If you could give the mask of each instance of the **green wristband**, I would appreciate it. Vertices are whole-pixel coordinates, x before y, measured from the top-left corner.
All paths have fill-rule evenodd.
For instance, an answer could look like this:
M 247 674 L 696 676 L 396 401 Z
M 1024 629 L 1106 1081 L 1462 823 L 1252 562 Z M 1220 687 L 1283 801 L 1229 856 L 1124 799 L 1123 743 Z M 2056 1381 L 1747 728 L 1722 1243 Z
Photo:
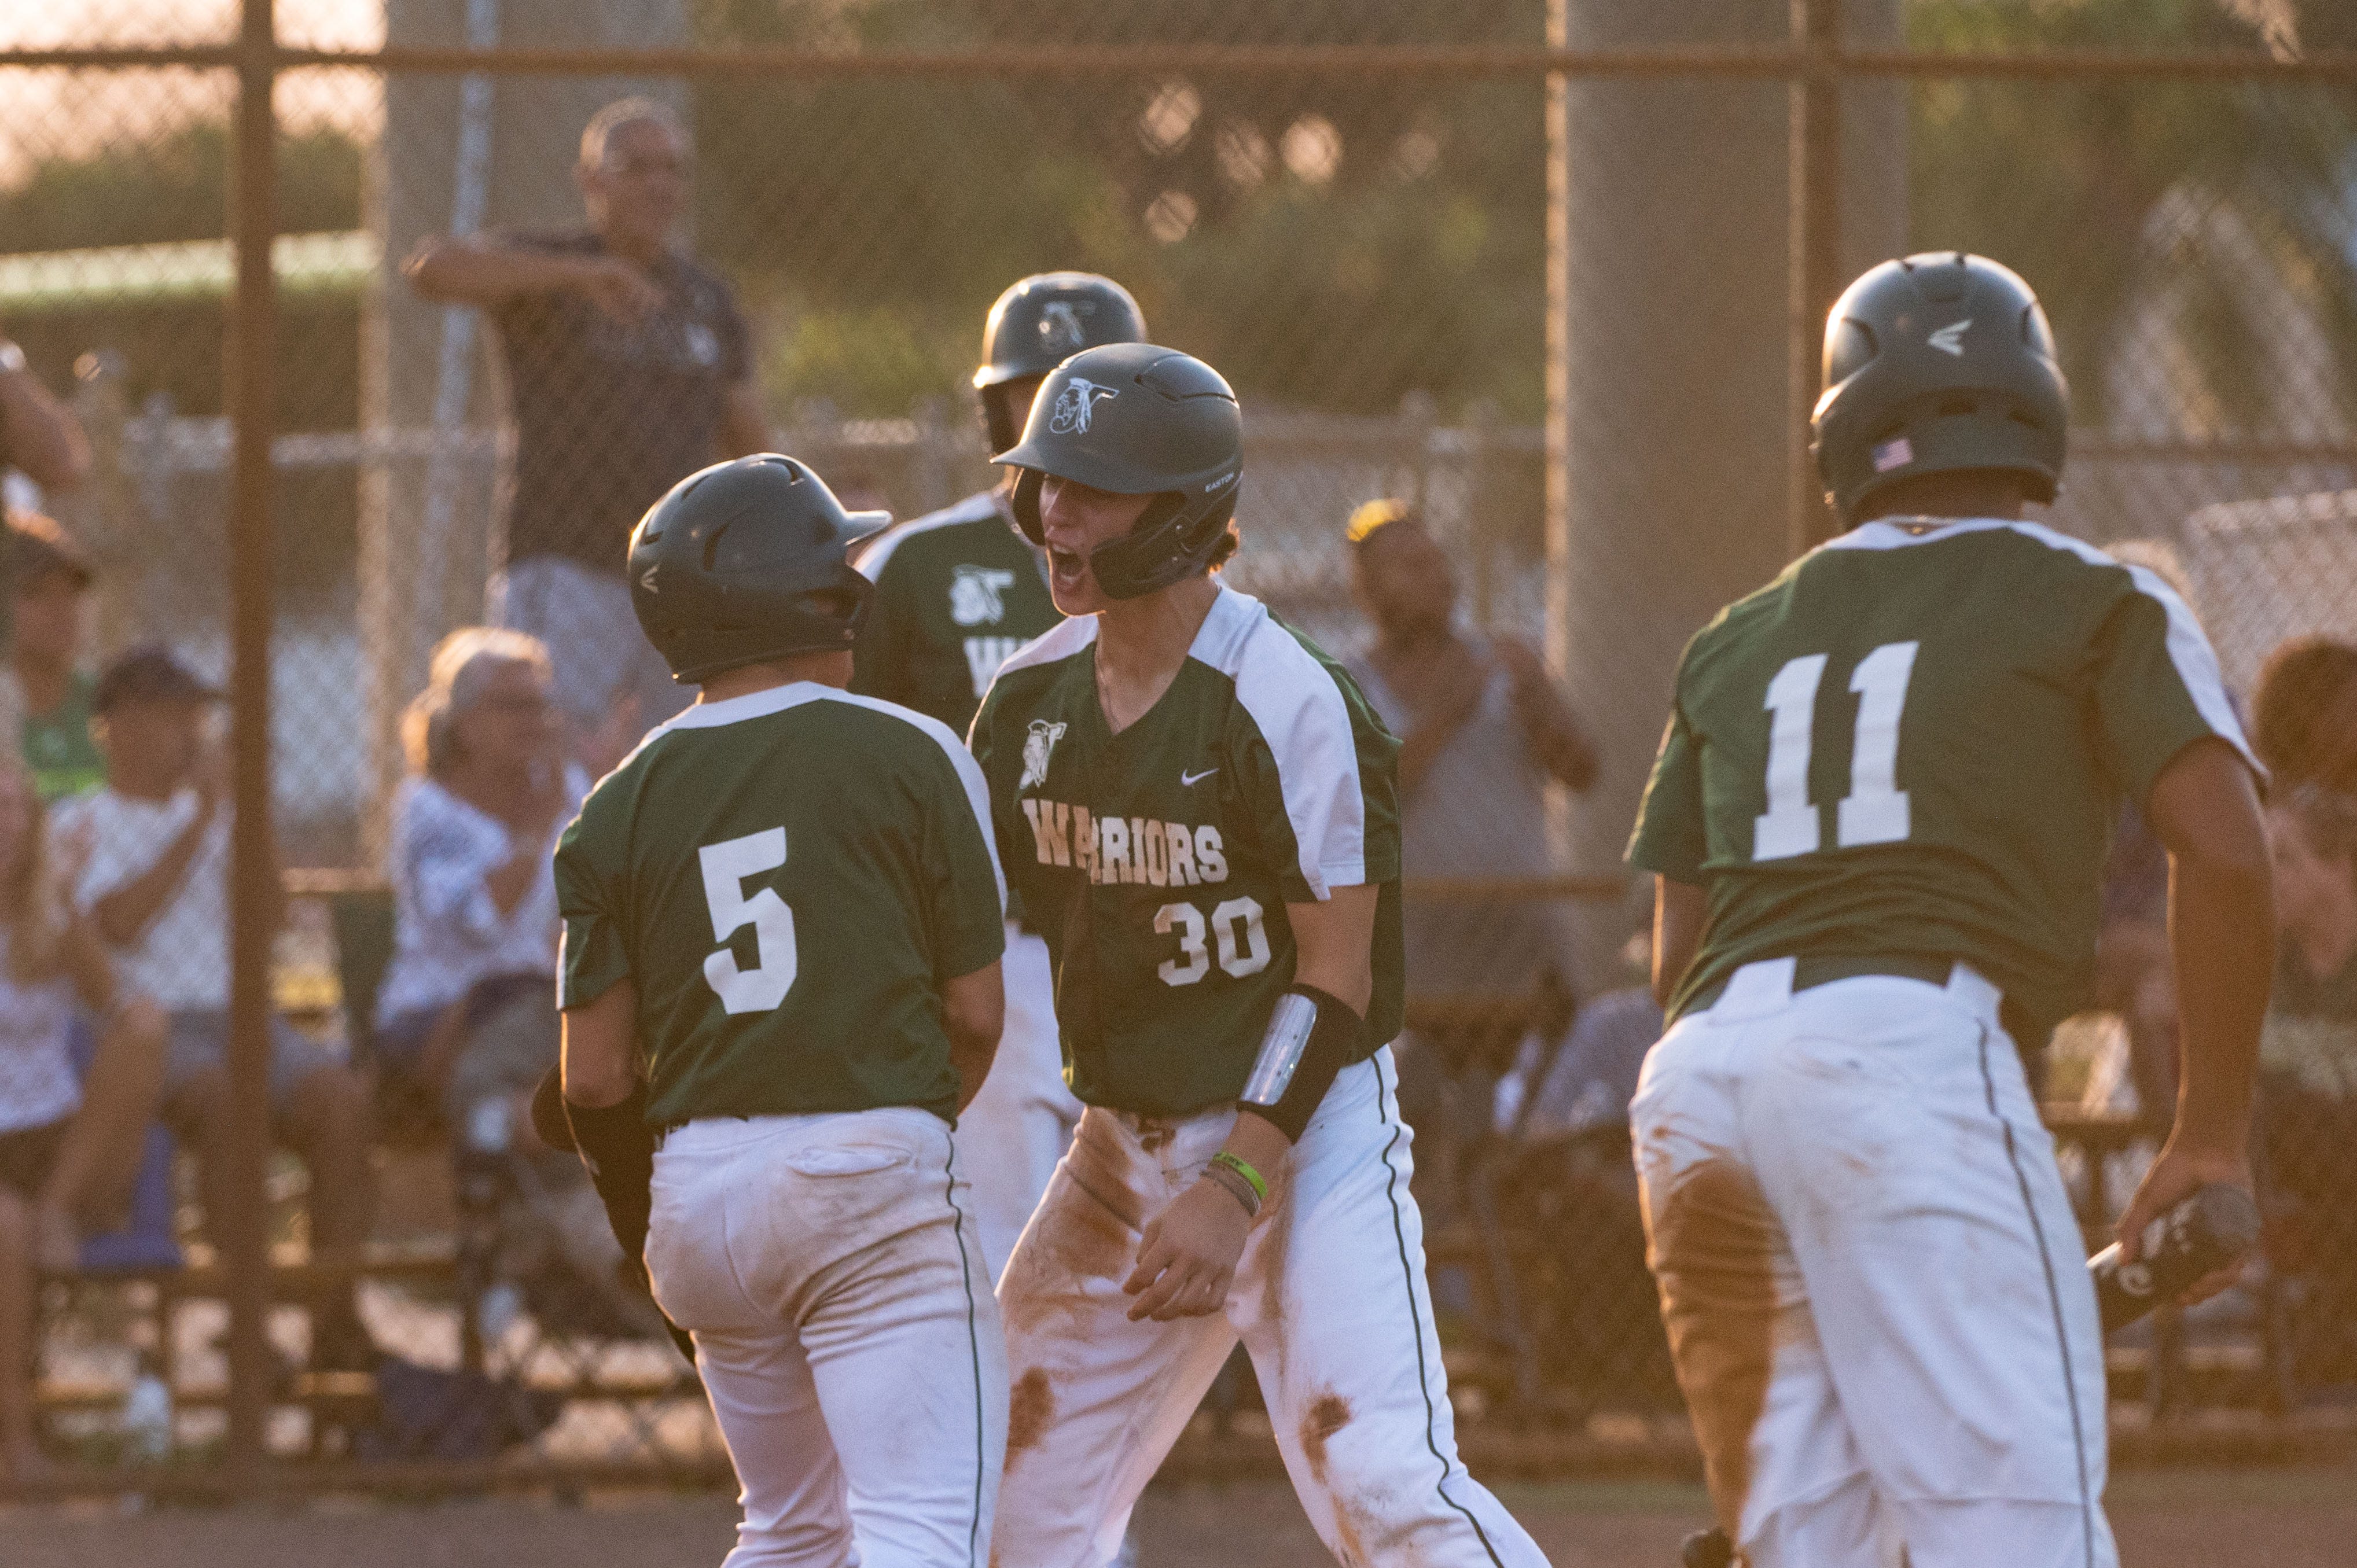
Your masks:
M 1250 1164 L 1233 1154 L 1222 1150 L 1213 1155 L 1210 1164 L 1229 1169 L 1243 1178 L 1250 1186 L 1261 1202 L 1265 1203 L 1268 1196 L 1268 1185 L 1261 1174 Z

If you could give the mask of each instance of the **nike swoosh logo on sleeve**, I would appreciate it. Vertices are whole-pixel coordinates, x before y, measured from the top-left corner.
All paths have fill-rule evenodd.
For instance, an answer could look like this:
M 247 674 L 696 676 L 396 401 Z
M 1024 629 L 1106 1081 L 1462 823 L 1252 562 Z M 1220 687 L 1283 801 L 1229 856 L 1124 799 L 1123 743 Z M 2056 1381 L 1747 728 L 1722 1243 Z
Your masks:
M 1182 770 L 1181 781 L 1182 787 L 1189 787 L 1216 773 L 1219 769 L 1215 768 L 1192 773 Z

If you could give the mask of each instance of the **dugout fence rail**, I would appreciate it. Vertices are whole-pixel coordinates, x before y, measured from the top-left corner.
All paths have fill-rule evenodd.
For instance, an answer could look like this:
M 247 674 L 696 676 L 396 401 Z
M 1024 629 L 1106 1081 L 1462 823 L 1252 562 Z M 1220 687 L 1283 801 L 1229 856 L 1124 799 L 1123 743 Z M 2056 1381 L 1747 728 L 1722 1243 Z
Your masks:
M 1616 869 L 1677 647 L 1710 610 L 1829 532 L 1804 454 L 1824 310 L 1848 275 L 1890 251 L 1962 244 L 2018 264 L 2053 308 L 2074 383 L 2073 470 L 2050 522 L 2175 573 L 2208 624 L 2238 693 L 2285 636 L 2357 630 L 2357 29 L 2330 4 L 2231 8 L 1975 5 L 1960 0 L 1417 0 L 1265 6 L 656 1 L 586 16 L 554 0 L 387 0 L 382 8 L 251 0 L 175 7 L 107 0 L 0 26 L 0 328 L 80 410 L 98 452 L 87 480 L 38 499 L 89 545 L 100 572 L 93 654 L 163 636 L 229 689 L 232 761 L 232 1207 L 203 1220 L 207 1262 L 183 1274 L 52 1281 L 44 1355 L 72 1490 L 250 1496 L 287 1489 L 576 1487 L 726 1473 L 693 1387 L 632 1350 L 533 1344 L 500 1397 L 565 1393 L 533 1434 L 476 1454 L 361 1458 L 340 1444 L 382 1418 L 375 1388 L 303 1384 L 290 1272 L 356 1271 L 381 1344 L 429 1370 L 464 1369 L 448 1236 L 381 1237 L 360 1260 L 315 1259 L 267 1115 L 267 1019 L 307 1009 L 338 1037 L 338 908 L 371 896 L 400 764 L 395 723 L 441 633 L 478 619 L 511 447 L 486 327 L 410 296 L 397 267 L 420 233 L 567 222 L 570 141 L 600 102 L 653 91 L 698 132 L 693 246 L 737 287 L 760 344 L 754 369 L 780 442 L 908 515 L 986 482 L 957 363 L 999 283 L 1051 265 L 1092 265 L 1136 282 L 1152 320 L 1231 371 L 1252 413 L 1255 489 L 1236 578 L 1329 641 L 1356 632 L 1338 530 L 1351 504 L 1404 491 L 1460 551 L 1468 619 L 1541 644 L 1604 752 L 1605 778 L 1555 810 L 1548 878 L 1504 883 L 1412 865 L 1412 898 L 1462 907 L 1544 900 L 1568 912 L 1566 968 L 1583 1004 L 1630 981 L 1619 957 L 1642 901 Z M 1638 1293 L 1596 1296 L 1558 1244 L 1606 1204 L 1609 1141 L 1533 1151 L 1458 1122 L 1420 1141 L 1458 1192 L 1432 1237 L 1469 1457 L 1511 1472 L 1694 1464 Z M 2314 1349 L 2320 1272 L 2287 1255 L 2262 1263 L 2243 1320 L 2174 1322 L 2115 1354 L 2115 1424 L 2132 1451 L 2258 1457 L 2345 1440 L 2347 1425 L 2307 1395 L 2339 1365 Z M 2122 1081 L 2134 1007 L 2065 1031 L 2050 1117 L 2094 1232 L 2151 1133 Z M 182 1377 L 172 1458 L 141 1467 L 109 1435 L 140 1337 Z M 1490 1065 L 1528 1028 L 1526 995 L 1415 997 L 1419 1021 Z M 1225 1384 L 1174 1462 L 1201 1474 L 1265 1458 L 1244 1397 Z M 385 1150 L 389 1210 L 408 1197 L 439 1151 Z M 1549 1350 L 1600 1312 L 1622 1315 L 1559 1368 Z

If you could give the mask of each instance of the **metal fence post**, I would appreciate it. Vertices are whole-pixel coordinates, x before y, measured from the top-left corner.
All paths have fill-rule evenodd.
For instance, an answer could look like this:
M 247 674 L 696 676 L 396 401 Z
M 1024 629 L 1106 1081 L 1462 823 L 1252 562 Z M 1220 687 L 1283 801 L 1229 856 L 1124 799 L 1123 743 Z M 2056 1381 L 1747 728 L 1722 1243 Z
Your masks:
M 1809 422 L 1816 393 L 1824 320 L 1841 285 L 1841 80 L 1839 60 L 1844 0 L 1791 0 L 1792 33 L 1804 58 L 1803 72 L 1790 88 L 1791 145 L 1791 366 L 1794 434 L 1788 514 L 1791 553 L 1797 556 L 1837 532 L 1809 454 Z
M 231 1088 L 228 1189 L 237 1195 L 230 1214 L 208 1216 L 228 1279 L 229 1331 L 228 1459 L 232 1489 L 252 1494 L 264 1482 L 270 1370 L 265 1319 L 269 1300 L 265 1178 L 270 1142 L 269 1085 L 270 961 L 278 893 L 271 817 L 270 656 L 273 606 L 272 418 L 274 304 L 271 251 L 274 230 L 274 90 L 276 69 L 273 0 L 242 0 L 231 177 L 231 221 L 236 272 L 225 355 L 227 403 L 232 421 L 232 507 L 230 531 L 232 789 L 231 998 L 228 1061 Z

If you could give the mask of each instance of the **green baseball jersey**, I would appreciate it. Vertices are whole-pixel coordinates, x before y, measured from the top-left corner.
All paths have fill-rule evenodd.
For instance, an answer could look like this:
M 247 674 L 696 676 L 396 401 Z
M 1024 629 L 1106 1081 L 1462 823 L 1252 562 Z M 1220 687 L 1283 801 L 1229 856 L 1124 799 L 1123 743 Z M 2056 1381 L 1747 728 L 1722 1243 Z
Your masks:
M 974 495 L 952 507 L 898 526 L 875 538 L 856 564 L 877 587 L 856 648 L 852 691 L 902 703 L 965 733 L 992 679 L 1005 660 L 1060 620 L 1034 553 L 1017 532 L 997 490 Z
M 2190 609 L 2158 576 L 2042 526 L 2001 521 L 1873 521 L 1804 556 L 1768 586 L 1727 608 L 1690 642 L 1678 671 L 1674 708 L 1629 854 L 1634 865 L 1708 890 L 1708 918 L 1696 957 L 1673 1001 L 1673 1015 L 1752 961 L 1805 955 L 1965 960 L 2007 994 L 2040 1047 L 2053 1024 L 2085 1004 L 2092 988 L 2102 867 L 2123 795 L 2142 803 L 2161 770 L 2189 745 L 2212 736 L 2231 744 L 2256 768 L 2227 697 L 2214 655 Z
M 563 921 L 561 1005 L 581 1007 L 625 978 L 635 983 L 651 1122 L 917 1105 L 952 1118 L 958 1087 L 942 1014 L 939 983 L 986 967 L 1003 950 L 1003 894 L 980 769 L 945 725 L 889 703 L 803 682 L 690 709 L 658 730 L 595 789 L 557 844 L 555 874 Z
M 1253 598 L 1223 587 L 1165 695 L 1118 736 L 1109 730 L 1096 695 L 1093 616 L 1067 620 L 1006 662 L 985 701 L 970 741 L 989 783 L 995 829 L 1015 889 L 1045 934 L 1055 975 L 1055 1003 L 1071 1087 L 1082 1101 L 1142 1114 L 1184 1115 L 1240 1095 L 1275 1004 L 1293 981 L 1296 950 L 1285 905 L 1324 899 L 1336 886 L 1379 886 L 1367 1037 L 1370 1054 L 1401 1027 L 1403 985 L 1395 742 L 1340 667 Z

